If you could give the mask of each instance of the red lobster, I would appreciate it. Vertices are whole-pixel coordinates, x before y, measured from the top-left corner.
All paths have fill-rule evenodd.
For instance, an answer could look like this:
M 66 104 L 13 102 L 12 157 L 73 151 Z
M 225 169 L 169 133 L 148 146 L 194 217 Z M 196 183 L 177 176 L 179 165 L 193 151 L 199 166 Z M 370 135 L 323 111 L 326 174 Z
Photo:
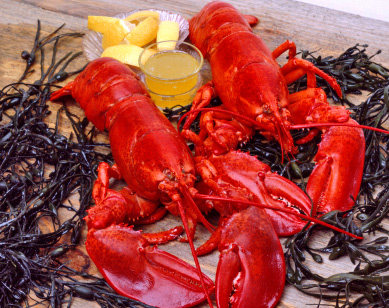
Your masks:
M 101 162 L 93 191 L 96 206 L 89 210 L 86 220 L 89 229 L 86 244 L 87 252 L 104 277 L 118 293 L 154 306 L 172 308 L 191 307 L 205 300 L 212 306 L 209 295 L 214 289 L 213 282 L 201 272 L 192 242 L 196 223 L 200 221 L 212 231 L 193 199 L 201 196 L 194 187 L 196 171 L 203 178 L 203 182 L 221 195 L 225 195 L 223 206 L 214 203 L 223 218 L 208 242 L 198 249 L 199 254 L 205 253 L 218 246 L 221 256 L 216 277 L 216 294 L 218 307 L 227 308 L 231 299 L 235 303 L 233 307 L 249 307 L 254 302 L 263 303 L 262 307 L 272 307 L 278 302 L 283 290 L 285 275 L 283 252 L 277 236 L 264 210 L 250 205 L 251 192 L 244 187 L 235 186 L 225 173 L 233 171 L 238 175 L 242 163 L 232 161 L 227 170 L 217 164 L 217 159 L 211 162 L 204 159 L 194 161 L 189 148 L 173 126 L 152 102 L 144 86 L 128 67 L 114 59 L 102 58 L 92 61 L 75 80 L 52 94 L 51 99 L 55 100 L 65 95 L 72 95 L 84 110 L 88 119 L 100 130 L 108 129 L 115 165 L 111 167 Z M 142 234 L 125 223 L 149 223 L 161 218 L 166 210 L 175 215 L 180 215 L 194 256 L 197 269 L 170 254 L 149 245 L 161 243 L 177 238 L 182 231 L 180 227 L 154 234 Z M 252 163 L 253 169 L 260 168 L 261 181 L 268 181 L 270 189 L 276 195 L 279 186 L 295 185 L 270 172 L 266 167 Z M 108 188 L 111 177 L 125 180 L 128 186 L 118 192 Z M 247 182 L 254 182 L 258 173 L 241 169 L 243 177 L 254 177 Z M 209 176 L 212 170 L 211 166 L 219 168 L 219 177 Z M 245 162 L 254 158 L 242 153 L 241 160 Z M 263 182 L 260 186 L 264 194 L 268 193 Z M 297 187 L 290 188 L 291 200 Z M 157 208 L 160 202 L 165 208 Z
M 318 214 L 326 213 L 332 210 L 347 210 L 352 206 L 359 191 L 364 163 L 365 143 L 362 129 L 356 127 L 334 126 L 338 123 L 345 122 L 357 125 L 357 123 L 349 118 L 349 112 L 342 107 L 329 106 L 324 90 L 316 87 L 316 75 L 325 79 L 341 97 L 340 87 L 335 80 L 305 60 L 296 58 L 296 48 L 293 42 L 287 41 L 271 53 L 260 37 L 252 32 L 249 22 L 253 24 L 257 22 L 256 17 L 247 18 L 229 4 L 221 2 L 210 2 L 199 13 L 190 20 L 190 39 L 201 51 L 210 64 L 214 81 L 204 85 L 195 98 L 192 110 L 200 110 L 209 103 L 211 98 L 218 95 L 223 103 L 222 108 L 255 121 L 255 125 L 267 139 L 275 138 L 280 144 L 286 154 L 295 154 L 296 150 L 290 132 L 294 124 L 302 124 L 313 123 L 319 127 L 323 134 L 315 160 L 317 164 L 308 181 L 307 192 L 311 199 Z M 253 132 L 248 121 L 237 122 L 223 113 L 214 111 L 205 113 L 201 120 L 201 130 L 198 136 L 189 130 L 190 125 L 196 116 L 196 113 L 190 115 L 184 126 L 182 133 L 185 138 L 193 141 L 197 146 L 197 155 L 216 156 L 229 151 L 250 138 Z M 287 85 L 307 74 L 308 89 L 297 93 L 289 94 Z M 281 69 L 275 59 L 289 49 L 289 60 Z M 307 142 L 319 130 L 312 130 L 311 135 L 300 142 Z M 319 125 L 328 122 L 336 123 L 329 128 Z
M 86 219 L 89 231 L 87 236 L 86 247 L 89 255 L 105 278 L 118 293 L 157 307 L 190 307 L 205 300 L 214 288 L 213 282 L 201 272 L 196 258 L 197 270 L 183 261 L 155 247 L 151 247 L 150 243 L 162 243 L 175 238 L 183 231 L 179 228 L 153 235 L 143 234 L 124 224 L 144 219 L 152 221 L 164 215 L 163 211 L 157 209 L 161 201 L 175 216 L 181 214 L 183 222 L 192 246 L 189 228 L 186 223 L 201 220 L 207 224 L 191 198 L 195 177 L 195 170 L 192 156 L 187 146 L 171 124 L 152 102 L 145 87 L 136 74 L 123 64 L 111 58 L 100 58 L 90 63 L 84 71 L 72 82 L 52 94 L 51 99 L 55 100 L 64 95 L 72 95 L 84 110 L 88 119 L 100 130 L 108 129 L 112 153 L 116 163 L 112 168 L 105 163 L 100 164 L 98 176 L 93 191 L 96 206 L 90 210 Z M 110 177 L 125 180 L 128 186 L 118 192 L 108 189 Z

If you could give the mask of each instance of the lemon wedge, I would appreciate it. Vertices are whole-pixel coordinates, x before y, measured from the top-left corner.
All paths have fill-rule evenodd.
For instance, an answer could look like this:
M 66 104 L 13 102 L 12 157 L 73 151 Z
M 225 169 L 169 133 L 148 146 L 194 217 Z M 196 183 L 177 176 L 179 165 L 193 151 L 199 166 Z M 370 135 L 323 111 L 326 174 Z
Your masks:
M 159 43 L 159 42 L 171 40 L 177 41 L 179 37 L 179 26 L 178 22 L 165 20 L 160 22 L 157 34 L 157 38 L 158 48 L 160 50 L 171 50 L 175 49 L 176 42 L 171 42 Z
M 134 45 L 128 45 L 123 44 L 107 47 L 101 55 L 101 57 L 110 57 L 120 61 L 121 62 L 133 66 L 139 67 L 138 59 L 140 55 L 144 49 L 141 47 Z M 144 62 L 152 55 L 157 51 L 154 50 L 147 50 L 145 57 L 142 56 L 142 60 L 144 59 Z
M 102 45 L 103 49 L 106 49 L 108 47 L 120 44 L 123 40 L 126 35 L 131 32 L 131 30 L 135 28 L 135 25 L 120 19 L 111 17 L 101 16 L 88 16 L 88 27 L 89 29 L 103 34 Z
M 124 19 L 125 21 L 133 23 L 138 24 L 144 20 L 148 17 L 152 17 L 156 20 L 159 21 L 160 16 L 158 12 L 154 11 L 147 10 L 143 10 L 132 14 Z
M 104 32 L 112 25 L 117 21 L 117 18 L 104 16 L 88 16 L 88 29 L 98 32 L 102 33 Z
M 150 16 L 144 20 L 137 25 L 124 39 L 123 42 L 129 44 L 135 45 L 140 47 L 144 46 L 152 41 L 157 37 L 158 27 L 158 21 L 154 18 Z

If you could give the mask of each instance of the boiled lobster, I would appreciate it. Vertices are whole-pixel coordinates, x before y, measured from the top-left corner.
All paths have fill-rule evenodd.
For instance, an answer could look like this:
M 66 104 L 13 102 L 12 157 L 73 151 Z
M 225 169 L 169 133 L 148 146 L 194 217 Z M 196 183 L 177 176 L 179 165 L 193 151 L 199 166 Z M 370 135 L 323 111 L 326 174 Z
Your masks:
M 182 219 L 192 247 L 191 235 L 193 226 L 187 226 L 201 220 L 207 225 L 206 221 L 198 210 L 191 197 L 195 178 L 195 171 L 192 156 L 187 146 L 171 124 L 160 112 L 151 100 L 145 86 L 139 81 L 139 77 L 125 65 L 111 58 L 100 58 L 90 63 L 84 71 L 72 82 L 52 94 L 51 99 L 55 100 L 64 95 L 72 95 L 84 110 L 88 119 L 100 130 L 108 129 L 112 153 L 116 164 L 111 167 L 105 163 L 100 164 L 98 175 L 93 191 L 93 197 L 97 205 L 90 210 L 86 220 L 89 229 L 87 237 L 86 246 L 89 255 L 105 278 L 118 293 L 157 307 L 190 307 L 205 300 L 214 289 L 213 281 L 200 272 L 196 257 L 197 270 L 183 261 L 150 245 L 150 243 L 162 243 L 177 237 L 181 232 L 179 228 L 153 235 L 143 235 L 123 223 L 133 223 L 140 219 L 146 218 L 152 221 L 163 215 L 163 211 L 157 210 L 160 202 L 175 215 L 182 215 Z M 124 179 L 128 186 L 117 192 L 108 188 L 111 177 Z
M 337 126 L 336 123 L 348 123 L 353 126 L 358 124 L 349 117 L 349 112 L 342 107 L 335 107 L 328 104 L 325 92 L 316 86 L 316 75 L 326 80 L 341 97 L 340 87 L 334 79 L 318 69 L 308 61 L 296 58 L 296 45 L 290 41 L 285 42 L 272 53 L 259 36 L 253 33 L 250 25 L 256 22 L 254 18 L 248 19 L 230 4 L 216 1 L 208 3 L 199 13 L 190 20 L 190 39 L 201 51 L 211 66 L 213 81 L 203 86 L 195 97 L 192 110 L 200 110 L 209 103 L 212 98 L 218 95 L 223 104 L 219 112 L 214 111 L 204 114 L 201 119 L 201 130 L 198 136 L 188 129 L 197 114 L 190 114 L 183 128 L 182 136 L 195 142 L 197 155 L 206 157 L 222 155 L 236 148 L 239 143 L 243 143 L 251 137 L 255 127 L 268 139 L 274 138 L 279 142 L 284 153 L 292 156 L 297 152 L 290 133 L 294 124 L 305 124 L 314 123 L 323 133 L 317 154 L 314 159 L 317 163 L 308 181 L 307 192 L 314 204 L 314 212 L 319 215 L 334 210 L 346 210 L 351 208 L 359 191 L 364 163 L 365 142 L 362 129 L 358 127 Z M 307 89 L 297 93 L 289 94 L 287 85 L 304 75 L 307 75 Z M 282 53 L 289 50 L 289 61 L 282 67 L 275 61 Z M 231 112 L 257 122 L 254 127 L 247 121 L 237 121 L 238 117 L 230 116 Z M 313 129 L 309 136 L 299 142 L 305 142 L 313 137 L 319 130 Z M 330 127 L 321 127 L 320 123 L 335 123 Z M 228 115 L 222 113 L 223 109 L 230 111 Z M 272 220 L 274 224 L 281 220 L 276 218 Z

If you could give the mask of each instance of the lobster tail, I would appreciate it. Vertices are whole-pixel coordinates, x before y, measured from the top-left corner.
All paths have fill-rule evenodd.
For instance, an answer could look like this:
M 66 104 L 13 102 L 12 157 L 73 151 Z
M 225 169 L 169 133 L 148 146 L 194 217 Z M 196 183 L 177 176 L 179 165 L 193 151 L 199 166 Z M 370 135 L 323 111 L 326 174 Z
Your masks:
M 53 93 L 50 100 L 55 100 L 62 96 L 70 94 L 79 103 L 81 108 L 84 109 L 86 117 L 101 131 L 109 127 L 110 123 L 106 116 L 107 112 L 114 106 L 119 104 L 124 100 L 134 95 L 145 96 L 149 97 L 147 90 L 143 83 L 139 82 L 139 78 L 130 68 L 116 60 L 111 58 L 98 58 L 89 64 L 71 84 L 71 86 L 66 86 L 62 89 Z
M 235 26 L 239 28 L 243 31 L 251 32 L 250 24 L 249 24 L 244 16 L 236 13 L 236 9 L 231 5 L 223 2 L 210 2 L 196 15 L 192 17 L 189 23 L 189 38 L 200 50 L 205 58 L 208 58 L 209 52 L 212 48 L 212 44 L 209 44 L 214 36 L 218 36 L 218 30 L 222 28 L 224 24 L 231 24 L 231 20 L 233 20 Z M 221 31 L 229 31 L 227 27 Z

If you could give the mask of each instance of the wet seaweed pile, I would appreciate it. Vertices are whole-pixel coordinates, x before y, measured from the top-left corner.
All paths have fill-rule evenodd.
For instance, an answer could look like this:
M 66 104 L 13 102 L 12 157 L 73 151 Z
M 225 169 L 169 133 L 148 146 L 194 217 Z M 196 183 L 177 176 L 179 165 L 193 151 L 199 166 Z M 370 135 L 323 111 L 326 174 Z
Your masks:
M 54 127 L 49 127 L 44 120 L 50 115 L 49 99 L 51 88 L 58 82 L 82 70 L 68 71 L 69 64 L 81 53 L 68 53 L 56 60 L 60 53 L 59 48 L 64 38 L 81 37 L 82 33 L 61 33 L 62 26 L 52 33 L 43 37 L 39 20 L 32 51 L 23 51 L 21 56 L 26 62 L 26 68 L 19 81 L 5 86 L 0 92 L 0 115 L 2 123 L 0 130 L 0 248 L 0 307 L 71 307 L 74 297 L 81 297 L 96 301 L 102 307 L 139 307 L 136 302 L 118 295 L 110 288 L 104 280 L 84 273 L 91 261 L 76 248 L 80 241 L 81 231 L 84 226 L 83 218 L 91 202 L 91 193 L 96 174 L 97 165 L 102 161 L 112 162 L 112 157 L 107 152 L 108 145 L 95 142 L 95 128 L 88 128 L 87 118 L 80 118 L 70 112 L 66 104 L 58 110 L 57 121 Z M 71 136 L 62 136 L 58 129 L 60 115 L 65 115 L 72 127 Z M 84 261 L 77 266 L 66 256 L 71 254 L 80 254 Z M 24 83 L 25 78 L 39 76 L 34 83 Z M 65 210 L 68 215 L 58 215 Z

